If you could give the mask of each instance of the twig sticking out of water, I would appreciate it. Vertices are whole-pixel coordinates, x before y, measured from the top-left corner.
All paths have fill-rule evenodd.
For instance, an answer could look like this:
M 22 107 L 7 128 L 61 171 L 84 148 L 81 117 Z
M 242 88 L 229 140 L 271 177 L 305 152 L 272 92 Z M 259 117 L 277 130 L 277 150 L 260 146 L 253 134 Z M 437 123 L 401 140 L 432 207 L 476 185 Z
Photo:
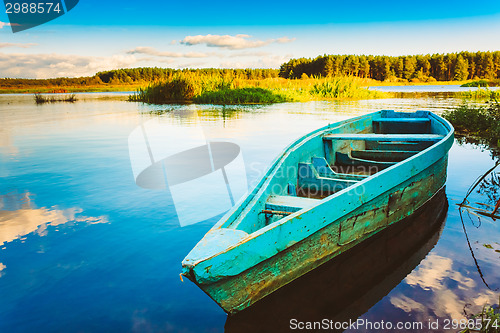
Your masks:
M 462 225 L 466 239 L 469 249 L 474 261 L 477 270 L 479 274 L 481 279 L 485 285 L 488 289 L 493 290 L 488 284 L 485 279 L 478 262 L 476 258 L 473 250 L 469 240 L 467 231 L 463 219 L 462 213 L 462 209 L 460 206 L 459 211 L 459 213 Z M 495 289 L 495 291 L 497 290 L 499 289 Z
M 465 197 L 460 205 L 464 205 L 467 201 L 468 196 L 472 193 L 477 186 L 496 168 L 500 165 L 500 161 L 497 161 L 495 165 L 475 181 L 471 186 L 467 192 Z

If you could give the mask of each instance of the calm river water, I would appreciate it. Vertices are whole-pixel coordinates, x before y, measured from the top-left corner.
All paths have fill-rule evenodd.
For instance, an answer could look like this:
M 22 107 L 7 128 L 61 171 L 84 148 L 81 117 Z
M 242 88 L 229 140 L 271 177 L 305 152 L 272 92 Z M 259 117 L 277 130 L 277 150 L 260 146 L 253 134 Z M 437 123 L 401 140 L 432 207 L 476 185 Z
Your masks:
M 175 204 L 183 191 L 138 187 L 134 175 L 150 166 L 138 156 L 149 152 L 135 150 L 134 133 L 151 133 L 150 139 L 161 143 L 162 154 L 181 151 L 201 141 L 228 141 L 240 146 L 249 188 L 257 181 L 269 164 L 290 141 L 314 129 L 339 120 L 383 109 L 394 109 L 398 111 L 429 110 L 439 113 L 460 103 L 455 99 L 431 98 L 328 102 L 291 103 L 266 106 L 229 107 L 189 105 L 183 106 L 150 106 L 126 101 L 123 93 L 78 94 L 76 103 L 35 105 L 32 95 L 0 95 L 0 332 L 194 332 L 259 331 L 258 327 L 273 321 L 273 317 L 250 311 L 245 317 L 229 319 L 219 307 L 191 282 L 179 278 L 182 259 L 224 212 L 202 208 L 218 197 L 216 193 L 188 204 L 187 223 L 180 218 Z M 461 202 L 470 185 L 495 163 L 490 152 L 478 146 L 456 143 L 450 153 L 446 194 L 448 202 L 447 215 L 440 218 L 437 229 L 422 236 L 414 250 L 405 249 L 388 252 L 392 256 L 405 253 L 396 266 L 358 265 L 356 276 L 368 276 L 362 287 L 353 284 L 352 279 L 340 280 L 337 285 L 348 285 L 354 290 L 365 290 L 358 295 L 348 296 L 341 303 L 353 301 L 358 307 L 342 317 L 377 322 L 427 322 L 439 320 L 440 330 L 445 330 L 445 319 L 463 319 L 464 312 L 479 311 L 484 304 L 498 304 L 500 281 L 500 222 L 468 214 L 463 222 L 483 280 L 470 251 L 456 204 Z M 318 313 L 324 318 L 338 318 L 336 293 L 313 293 L 298 286 L 275 299 L 276 307 L 266 311 L 290 320 L 294 314 L 285 307 L 290 293 L 298 295 L 294 300 L 301 321 L 313 320 Z M 325 274 L 327 280 L 339 276 L 337 272 L 351 269 L 353 261 L 361 262 L 366 255 L 359 251 Z M 493 188 L 474 195 L 470 202 L 492 203 L 498 189 Z M 272 328 L 272 332 L 289 331 L 287 320 Z M 412 222 L 417 229 L 439 213 Z M 411 237 L 399 229 L 392 238 Z M 376 244 L 366 250 L 373 254 L 381 247 Z M 374 259 L 387 263 L 393 257 Z M 383 241 L 386 247 L 394 241 Z M 369 276 L 376 270 L 376 279 Z

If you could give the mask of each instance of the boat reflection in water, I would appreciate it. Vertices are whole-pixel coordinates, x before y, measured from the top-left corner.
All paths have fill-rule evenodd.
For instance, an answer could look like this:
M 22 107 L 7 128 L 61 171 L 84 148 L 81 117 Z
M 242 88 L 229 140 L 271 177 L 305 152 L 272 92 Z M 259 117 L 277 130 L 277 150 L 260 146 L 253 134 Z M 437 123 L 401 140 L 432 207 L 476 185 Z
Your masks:
M 249 308 L 228 317 L 225 326 L 225 332 L 253 332 L 266 331 L 270 332 L 289 331 L 292 318 L 302 322 L 320 321 L 327 319 L 338 323 L 356 319 L 367 311 L 402 281 L 426 256 L 438 241 L 445 223 L 448 203 L 443 187 L 423 206 L 412 215 L 404 220 L 371 237 L 365 241 L 298 279 L 269 295 Z

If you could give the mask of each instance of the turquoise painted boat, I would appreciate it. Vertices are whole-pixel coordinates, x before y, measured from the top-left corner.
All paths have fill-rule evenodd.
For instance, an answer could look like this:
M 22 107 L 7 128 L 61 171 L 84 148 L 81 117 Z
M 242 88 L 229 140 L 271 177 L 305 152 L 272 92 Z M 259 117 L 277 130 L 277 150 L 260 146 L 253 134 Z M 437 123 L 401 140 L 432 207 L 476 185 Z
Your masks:
M 380 231 L 412 214 L 445 185 L 448 153 L 453 141 L 453 128 L 449 122 L 427 110 L 408 113 L 383 110 L 377 112 L 328 125 L 304 136 L 292 143 L 274 162 L 255 188 L 229 211 L 202 239 L 182 261 L 182 274 L 195 283 L 228 313 L 235 313 L 244 309 L 271 293 Z

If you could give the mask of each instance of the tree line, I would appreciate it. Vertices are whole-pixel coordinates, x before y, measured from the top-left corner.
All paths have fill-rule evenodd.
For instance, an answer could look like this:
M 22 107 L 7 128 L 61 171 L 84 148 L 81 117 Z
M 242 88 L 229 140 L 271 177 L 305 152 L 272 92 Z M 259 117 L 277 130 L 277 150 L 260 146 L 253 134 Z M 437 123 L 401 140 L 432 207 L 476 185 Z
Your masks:
M 354 76 L 382 81 L 446 81 L 474 79 L 500 79 L 500 51 L 493 52 L 464 52 L 444 54 L 397 56 L 347 55 L 325 55 L 314 58 L 302 58 L 292 59 L 281 65 L 279 69 L 219 69 L 215 68 L 195 69 L 180 69 L 149 67 L 122 69 L 99 72 L 93 76 L 73 78 L 33 79 L 26 79 L 6 78 L 0 79 L 0 88 L 33 87 L 50 86 L 54 87 L 111 85 L 138 84 L 169 80 L 177 73 L 192 73 L 199 76 L 210 75 L 221 76 L 231 79 L 239 79 L 256 80 L 280 77 L 288 79 L 294 79 L 312 77 L 325 77 Z
M 62 87 L 69 86 L 93 86 L 105 84 L 118 85 L 122 84 L 145 83 L 169 80 L 177 73 L 188 72 L 201 76 L 208 75 L 222 76 L 231 79 L 242 79 L 255 80 L 278 77 L 279 71 L 276 69 L 219 69 L 215 68 L 195 69 L 179 69 L 151 67 L 145 67 L 141 68 L 136 68 L 122 69 L 99 72 L 93 76 L 89 77 L 42 79 L 22 79 L 8 78 L 0 79 L 0 87 L 7 88 L 22 87 L 58 86 Z
M 474 79 L 495 79 L 500 78 L 500 51 L 492 52 L 464 52 L 444 54 L 397 56 L 351 55 L 325 55 L 314 58 L 302 58 L 292 59 L 281 65 L 279 72 L 280 77 L 291 79 L 310 77 L 351 76 L 374 79 L 382 81 L 396 81 L 400 80 L 421 81 L 446 81 Z

